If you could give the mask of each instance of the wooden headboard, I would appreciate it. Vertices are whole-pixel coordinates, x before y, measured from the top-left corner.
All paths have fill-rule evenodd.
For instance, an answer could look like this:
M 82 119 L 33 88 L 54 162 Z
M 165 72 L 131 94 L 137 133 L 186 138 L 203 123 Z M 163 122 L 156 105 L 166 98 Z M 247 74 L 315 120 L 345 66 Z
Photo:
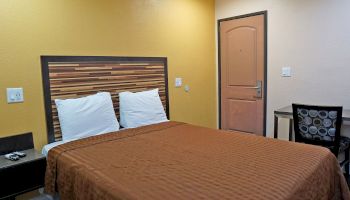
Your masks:
M 124 91 L 130 91 L 134 92 L 152 89 L 159 88 L 159 93 L 168 117 L 169 118 L 168 84 L 167 75 L 167 58 L 161 57 L 116 57 L 94 56 L 41 56 L 43 84 L 44 92 L 48 139 L 49 143 L 61 140 L 62 138 L 56 107 L 54 101 L 56 99 L 64 99 L 81 97 L 104 91 L 111 93 L 115 111 L 119 121 L 119 102 L 118 93 Z

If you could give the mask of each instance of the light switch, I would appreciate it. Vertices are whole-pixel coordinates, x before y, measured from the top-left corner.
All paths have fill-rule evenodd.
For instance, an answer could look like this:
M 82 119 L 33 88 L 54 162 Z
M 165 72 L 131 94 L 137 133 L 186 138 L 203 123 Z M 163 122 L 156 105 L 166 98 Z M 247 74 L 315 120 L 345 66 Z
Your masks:
M 175 87 L 181 87 L 182 85 L 182 78 L 175 78 Z
M 282 67 L 282 72 L 281 76 L 284 77 L 291 77 L 291 67 Z
M 23 88 L 7 88 L 7 102 L 10 103 L 17 103 L 22 102 L 24 101 L 23 92 Z

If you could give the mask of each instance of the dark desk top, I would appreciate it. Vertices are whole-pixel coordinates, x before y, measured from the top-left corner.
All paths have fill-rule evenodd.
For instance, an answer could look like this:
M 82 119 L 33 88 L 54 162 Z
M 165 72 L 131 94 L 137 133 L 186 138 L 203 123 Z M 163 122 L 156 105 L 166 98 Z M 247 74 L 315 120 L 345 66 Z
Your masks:
M 5 158 L 4 155 L 1 155 L 0 158 L 0 170 L 6 168 L 11 167 L 25 163 L 30 162 L 34 160 L 45 159 L 45 156 L 38 152 L 34 149 L 30 149 L 28 150 L 20 151 L 26 153 L 26 156 L 16 161 L 12 161 Z
M 292 105 L 288 105 L 290 106 L 283 107 L 274 111 L 274 114 L 278 116 L 279 117 L 293 118 L 292 117 L 293 112 L 292 109 Z M 347 109 L 343 109 L 343 120 L 346 121 L 350 121 L 350 110 Z

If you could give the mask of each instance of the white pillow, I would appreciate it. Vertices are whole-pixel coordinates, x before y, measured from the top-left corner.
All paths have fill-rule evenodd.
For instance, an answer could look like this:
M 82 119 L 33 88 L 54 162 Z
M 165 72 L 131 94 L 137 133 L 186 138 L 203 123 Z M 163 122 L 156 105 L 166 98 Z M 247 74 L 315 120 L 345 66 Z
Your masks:
M 167 117 L 165 112 L 160 98 L 158 92 L 158 88 L 153 90 L 147 91 L 134 93 L 130 92 L 123 92 L 119 93 L 120 109 L 120 122 L 121 126 L 127 128 L 132 128 L 152 124 L 168 121 Z
M 64 100 L 56 99 L 55 103 L 57 107 L 58 113 L 62 134 L 62 140 L 65 141 L 75 139 L 111 132 L 118 131 L 119 129 L 119 124 L 116 118 L 110 93 L 106 92 L 97 93 L 97 94 L 75 99 L 68 99 Z

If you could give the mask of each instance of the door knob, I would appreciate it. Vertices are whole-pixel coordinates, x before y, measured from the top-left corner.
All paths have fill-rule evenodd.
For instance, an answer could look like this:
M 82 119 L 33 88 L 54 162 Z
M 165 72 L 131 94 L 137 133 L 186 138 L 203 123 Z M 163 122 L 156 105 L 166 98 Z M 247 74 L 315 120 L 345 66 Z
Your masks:
M 245 87 L 251 89 L 256 89 L 256 96 L 255 94 L 254 98 L 262 98 L 262 81 L 260 80 L 258 80 L 256 86 L 252 87 Z
M 257 81 L 257 86 L 253 88 L 257 89 L 256 90 L 256 94 L 255 98 L 262 98 L 262 81 L 260 80 Z

